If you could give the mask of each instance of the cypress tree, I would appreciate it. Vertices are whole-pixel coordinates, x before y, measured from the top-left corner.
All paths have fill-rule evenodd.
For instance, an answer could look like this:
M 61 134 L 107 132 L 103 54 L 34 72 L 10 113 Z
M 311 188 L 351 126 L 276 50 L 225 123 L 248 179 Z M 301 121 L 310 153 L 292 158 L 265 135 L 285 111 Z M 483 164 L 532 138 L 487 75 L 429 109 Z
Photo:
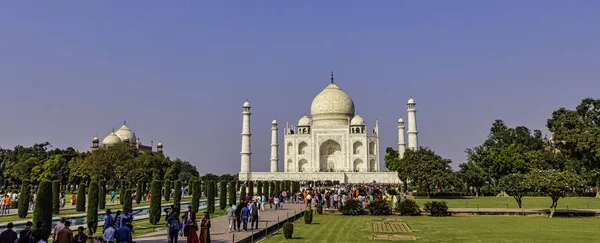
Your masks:
M 136 196 L 135 198 L 136 204 L 140 204 L 142 199 L 143 193 L 144 195 L 143 189 L 144 191 L 144 185 L 143 187 L 144 182 L 140 181 L 137 183 L 136 190 Z
M 60 181 L 56 180 L 54 181 L 52 181 L 52 210 L 53 214 L 59 214 L 60 210 Z
M 28 211 L 30 195 L 30 181 L 28 180 L 23 180 L 21 186 L 20 193 L 18 201 L 18 214 L 19 218 L 26 218 Z
M 235 186 L 236 185 L 235 181 L 230 181 L 228 187 L 228 197 L 229 201 L 228 204 L 231 205 L 236 205 L 236 201 L 237 197 L 236 192 L 237 192 Z
M 221 210 L 223 210 L 226 208 L 227 204 L 227 182 L 223 180 L 221 182 L 220 180 L 219 197 L 220 202 L 219 203 Z
M 243 185 L 241 185 L 240 188 L 240 200 L 245 200 L 245 197 L 247 193 L 246 187 Z
M 133 195 L 133 189 L 126 189 L 125 192 L 125 196 L 126 197 L 122 198 L 123 204 L 122 210 L 123 208 L 123 213 L 132 212 L 132 209 L 133 199 L 131 196 L 132 193 Z
M 257 186 L 257 195 L 263 195 L 263 190 L 262 181 L 257 181 L 256 188 Z
M 79 186 L 78 193 L 76 199 L 76 211 L 79 212 L 85 212 L 86 206 L 86 198 L 85 187 L 86 187 L 84 183 L 81 183 Z
M 248 193 L 251 199 L 254 195 L 254 183 L 252 181 L 248 181 L 248 186 L 249 188 Z
M 98 218 L 99 190 L 99 182 L 96 180 L 98 179 L 94 179 L 90 182 L 89 195 L 87 213 L 87 222 L 95 222 L 96 227 L 97 225 Z M 93 228 L 93 232 L 96 232 L 96 228 Z
M 263 184 L 263 190 L 262 190 L 264 195 L 268 198 L 270 194 L 269 193 L 269 184 L 271 184 L 267 181 L 265 181 L 261 184 Z
M 119 199 L 120 197 L 119 201 L 122 206 L 123 204 L 123 200 L 125 196 L 125 191 L 127 187 L 127 183 L 125 181 L 121 181 L 120 187 L 119 190 Z
M 188 194 L 193 196 L 194 190 L 195 192 L 194 188 L 195 180 L 190 180 L 188 183 Z
M 275 193 L 277 194 L 281 192 L 281 181 L 275 181 Z
M 105 209 L 106 203 L 106 184 L 106 180 L 103 179 L 99 181 L 99 185 L 98 200 L 99 198 L 98 204 L 98 208 L 101 209 Z
M 169 202 L 168 201 L 170 200 L 171 188 L 171 181 L 167 179 L 166 181 L 165 179 L 164 186 L 164 195 L 165 201 Z
M 182 192 L 181 187 L 182 189 L 181 180 L 176 180 L 174 183 L 174 196 L 173 194 L 174 200 L 174 206 L 176 210 L 180 210 L 181 206 L 181 202 Z
M 215 190 L 214 181 L 208 181 L 206 186 L 207 190 L 206 194 L 207 198 L 207 211 L 212 214 L 213 212 L 214 214 L 215 206 L 214 202 L 215 196 Z
M 148 187 L 147 189 L 148 183 L 144 181 L 141 184 L 141 193 L 142 191 L 141 196 L 142 200 L 146 201 L 144 200 L 146 200 L 144 196 L 144 194 L 148 192 Z
M 162 197 L 161 196 L 162 182 L 158 180 L 154 180 L 152 183 L 151 188 L 151 198 L 149 214 L 149 220 L 152 225 L 156 225 L 160 222 L 161 212 L 161 201 Z
M 192 209 L 194 212 L 197 212 L 199 207 L 199 203 L 201 194 L 199 183 L 200 185 L 200 181 L 194 180 L 190 182 L 190 187 L 193 188 L 192 195 L 192 199 L 191 203 Z
M 268 195 L 273 196 L 275 194 L 276 190 L 275 185 L 275 181 L 271 181 L 269 184 L 269 192 L 270 194 Z
M 35 202 L 35 207 L 33 213 L 33 217 L 34 227 L 37 227 L 37 222 L 42 222 L 42 228 L 48 229 L 48 230 L 52 229 L 52 205 L 53 207 L 52 200 L 52 181 L 46 180 L 39 183 L 36 199 Z

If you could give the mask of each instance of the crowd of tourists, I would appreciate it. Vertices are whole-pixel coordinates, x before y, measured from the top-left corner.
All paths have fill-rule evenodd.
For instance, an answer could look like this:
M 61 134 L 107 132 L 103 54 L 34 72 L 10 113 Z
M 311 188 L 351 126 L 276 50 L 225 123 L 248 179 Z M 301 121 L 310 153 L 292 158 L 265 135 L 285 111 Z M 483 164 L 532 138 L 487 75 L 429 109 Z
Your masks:
M 181 217 L 179 217 L 180 211 L 172 206 L 169 208 L 165 209 L 165 218 L 167 230 L 167 238 L 169 243 L 177 243 L 178 238 L 186 238 L 186 243 L 205 243 L 210 242 L 210 230 L 211 226 L 210 215 L 208 212 L 203 212 L 199 226 L 196 218 L 196 214 L 192 209 L 192 207 L 188 207 L 188 211 L 184 213 Z

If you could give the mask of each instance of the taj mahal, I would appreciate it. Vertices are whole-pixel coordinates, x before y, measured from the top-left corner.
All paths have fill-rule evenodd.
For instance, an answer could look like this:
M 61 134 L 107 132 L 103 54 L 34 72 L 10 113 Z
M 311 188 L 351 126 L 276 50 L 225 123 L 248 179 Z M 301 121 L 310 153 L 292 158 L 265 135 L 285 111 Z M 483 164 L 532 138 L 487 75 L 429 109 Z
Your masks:
M 382 172 L 380 162 L 379 125 L 377 121 L 370 134 L 367 125 L 362 117 L 355 113 L 355 106 L 351 97 L 335 84 L 332 72 L 330 82 L 312 101 L 310 117 L 306 115 L 301 118 L 295 126 L 286 122 L 284 132 L 284 169 L 278 168 L 279 157 L 278 122 L 274 119 L 271 124 L 271 149 L 270 172 L 251 172 L 251 147 L 250 104 L 247 100 L 242 107 L 241 169 L 239 175 L 239 180 L 259 180 L 264 181 L 279 180 L 304 181 L 308 180 L 323 181 L 327 180 L 345 183 L 401 183 L 396 172 Z M 413 149 L 417 148 L 416 109 L 416 104 L 411 96 L 408 102 L 408 147 L 404 141 L 405 122 L 401 117 L 398 121 L 398 150 L 402 158 L 406 147 Z

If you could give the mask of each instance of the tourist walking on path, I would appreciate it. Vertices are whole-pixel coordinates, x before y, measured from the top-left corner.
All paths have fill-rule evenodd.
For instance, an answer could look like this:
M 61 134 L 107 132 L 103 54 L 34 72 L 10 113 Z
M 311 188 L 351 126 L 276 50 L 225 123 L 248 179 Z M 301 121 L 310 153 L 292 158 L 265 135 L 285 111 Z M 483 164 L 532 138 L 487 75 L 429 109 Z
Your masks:
M 228 220 L 229 225 L 228 230 L 229 233 L 231 233 L 231 232 L 234 228 L 236 220 L 235 219 L 235 205 L 231 204 L 230 207 L 227 208 L 226 212 L 226 216 Z
M 170 243 L 177 243 L 178 233 L 180 229 L 180 224 L 178 212 L 174 211 L 176 212 L 171 213 L 168 219 L 167 219 L 168 241 Z
M 114 235 L 115 241 L 117 243 L 129 243 L 132 241 L 131 234 L 131 229 L 126 225 L 130 223 L 127 220 L 123 222 L 123 223 L 117 230 Z
M 11 222 L 9 222 L 6 227 L 6 231 L 5 229 L 1 234 L 0 232 L 0 242 L 5 243 L 3 242 L 11 243 L 15 242 L 17 239 L 17 233 L 13 231 L 13 223 Z
M 243 206 L 241 202 L 240 204 L 238 204 L 234 212 L 236 222 L 234 225 L 234 230 L 241 231 L 241 224 L 242 220 L 241 211 Z
M 103 226 L 103 231 L 104 231 L 109 227 L 113 226 L 115 221 L 115 219 L 112 215 L 112 213 L 110 209 L 107 209 L 106 212 L 106 214 Z
M 251 211 L 250 214 L 252 218 L 251 219 L 251 230 L 256 229 L 258 229 L 258 221 L 260 216 L 260 212 L 259 208 L 255 205 L 252 205 L 251 209 L 249 210 Z
M 194 213 L 193 215 L 192 213 L 190 220 L 186 226 L 188 227 L 188 231 L 189 231 L 187 238 L 187 243 L 199 243 L 198 235 L 197 234 L 198 228 Z
M 244 206 L 241 211 L 241 216 L 243 224 L 243 232 L 246 232 L 247 230 L 247 226 L 250 214 L 250 210 L 244 204 Z
M 210 216 L 208 212 L 204 212 L 204 214 L 202 217 L 201 225 L 200 238 L 199 238 L 201 243 L 209 243 L 211 242 L 210 235 L 210 226 L 211 228 Z

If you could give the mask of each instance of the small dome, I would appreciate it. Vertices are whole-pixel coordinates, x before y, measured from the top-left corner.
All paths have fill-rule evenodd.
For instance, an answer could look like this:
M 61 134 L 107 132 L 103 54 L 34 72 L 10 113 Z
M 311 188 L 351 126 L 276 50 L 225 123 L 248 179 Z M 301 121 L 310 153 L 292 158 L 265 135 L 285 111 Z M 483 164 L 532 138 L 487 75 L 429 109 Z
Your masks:
M 120 139 L 122 141 L 128 140 L 127 142 L 137 141 L 134 133 L 125 125 L 125 124 L 121 126 L 115 133 Z
M 95 136 L 92 141 L 94 143 L 98 143 L 99 142 L 99 138 L 96 136 Z
M 120 138 L 113 132 L 111 132 L 108 136 L 103 139 L 102 144 L 105 145 L 113 145 L 122 142 Z
M 399 118 L 398 121 L 398 123 L 404 123 L 404 122 L 403 118 Z
M 411 96 L 407 103 L 408 104 L 416 104 L 413 98 L 411 97 L 413 96 Z
M 277 123 L 278 122 L 274 119 L 272 122 L 273 125 L 276 125 Z
M 157 148 L 162 148 L 163 146 L 162 142 L 160 142 L 157 144 Z
M 301 126 L 311 126 L 311 120 L 308 116 L 304 115 L 298 122 L 298 126 L 300 127 Z
M 351 125 L 365 125 L 364 119 L 361 116 L 357 115 L 351 120 Z
M 243 104 L 243 108 L 250 108 L 251 107 L 249 102 L 247 101 Z

